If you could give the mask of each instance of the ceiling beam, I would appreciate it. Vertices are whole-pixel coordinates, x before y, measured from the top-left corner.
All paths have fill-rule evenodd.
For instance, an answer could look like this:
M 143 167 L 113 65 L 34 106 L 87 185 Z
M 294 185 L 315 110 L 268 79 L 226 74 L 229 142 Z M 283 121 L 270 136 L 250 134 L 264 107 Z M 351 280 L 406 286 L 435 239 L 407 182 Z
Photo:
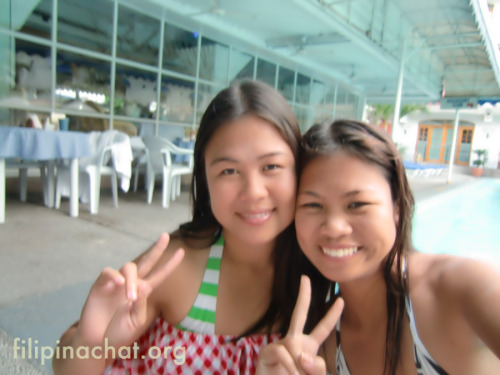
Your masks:
M 335 32 L 336 33 L 330 33 L 314 35 L 297 35 L 284 37 L 270 38 L 266 40 L 266 45 L 270 48 L 276 48 L 299 47 L 304 47 L 316 45 L 335 44 L 339 43 L 348 42 L 349 40 L 345 37 L 340 34 Z

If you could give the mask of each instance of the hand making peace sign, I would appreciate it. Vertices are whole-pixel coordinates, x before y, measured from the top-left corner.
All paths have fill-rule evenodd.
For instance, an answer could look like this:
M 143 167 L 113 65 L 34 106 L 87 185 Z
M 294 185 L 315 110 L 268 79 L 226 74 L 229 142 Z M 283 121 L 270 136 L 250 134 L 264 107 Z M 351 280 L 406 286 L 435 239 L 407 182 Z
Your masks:
M 141 329 L 147 318 L 147 300 L 152 291 L 178 266 L 184 255 L 184 250 L 178 249 L 169 260 L 152 272 L 151 271 L 161 257 L 169 242 L 168 234 L 162 234 L 153 247 L 141 256 L 136 263 L 128 262 L 119 270 L 108 268 L 103 270 L 91 288 L 89 295 L 83 309 L 78 327 L 78 331 L 82 340 L 87 344 L 101 345 L 103 338 L 107 337 L 111 346 L 117 346 L 127 345 L 135 339 L 141 333 Z
M 302 275 L 298 298 L 293 313 L 289 329 L 286 336 L 277 342 L 269 344 L 260 352 L 256 375 L 279 374 L 308 374 L 317 375 L 326 373 L 326 366 L 324 360 L 317 355 L 320 346 L 329 335 L 340 316 L 344 306 L 344 302 L 340 297 L 308 336 L 303 333 L 311 297 L 311 287 L 309 278 Z

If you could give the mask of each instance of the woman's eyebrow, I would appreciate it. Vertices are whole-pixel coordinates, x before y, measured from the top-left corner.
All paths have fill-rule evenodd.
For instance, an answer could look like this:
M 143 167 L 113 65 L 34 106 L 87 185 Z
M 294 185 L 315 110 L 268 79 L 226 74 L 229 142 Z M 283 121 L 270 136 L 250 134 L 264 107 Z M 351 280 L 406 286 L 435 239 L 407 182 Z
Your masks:
M 297 195 L 300 196 L 298 195 L 303 195 L 315 197 L 319 197 L 320 195 L 317 193 L 313 191 L 309 190 L 305 190 L 303 191 L 299 191 Z
M 283 155 L 286 153 L 282 151 L 272 151 L 274 152 L 269 152 L 265 154 L 261 155 L 258 157 L 259 159 L 268 157 L 273 156 L 278 156 Z
M 304 190 L 298 192 L 298 195 L 306 195 L 315 197 L 319 197 L 321 196 L 317 193 L 311 190 Z M 357 195 L 362 193 L 362 191 L 360 190 L 355 190 L 347 192 L 343 196 L 345 197 L 349 197 Z
M 363 190 L 353 190 L 351 191 L 350 191 L 344 194 L 344 196 L 348 197 L 357 195 L 363 192 L 361 191 Z
M 236 159 L 225 156 L 220 156 L 222 157 L 218 157 L 211 161 L 209 165 L 212 166 L 218 163 L 225 162 L 231 162 L 236 163 L 237 161 Z
M 231 162 L 236 163 L 239 161 L 238 160 L 228 156 L 222 156 L 216 158 L 210 162 L 210 166 L 222 162 Z M 275 156 L 280 156 L 285 154 L 285 152 L 281 151 L 275 151 L 267 153 L 258 156 L 257 159 L 259 160 Z

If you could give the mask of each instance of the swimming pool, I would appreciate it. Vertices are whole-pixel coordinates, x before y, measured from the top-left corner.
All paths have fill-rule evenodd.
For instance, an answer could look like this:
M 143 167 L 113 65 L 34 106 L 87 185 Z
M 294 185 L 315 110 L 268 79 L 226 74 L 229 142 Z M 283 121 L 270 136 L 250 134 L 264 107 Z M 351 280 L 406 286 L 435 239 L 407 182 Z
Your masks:
M 500 266 L 500 179 L 488 178 L 480 178 L 463 187 L 459 187 L 447 192 L 417 202 L 413 225 L 413 241 L 416 248 L 424 253 L 440 253 L 460 255 L 494 263 Z

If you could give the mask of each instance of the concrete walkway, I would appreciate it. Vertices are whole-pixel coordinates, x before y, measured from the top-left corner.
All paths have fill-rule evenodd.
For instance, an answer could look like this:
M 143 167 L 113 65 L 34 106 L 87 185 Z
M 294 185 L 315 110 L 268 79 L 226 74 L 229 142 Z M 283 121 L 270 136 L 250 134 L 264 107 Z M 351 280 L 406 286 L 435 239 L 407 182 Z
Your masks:
M 90 215 L 86 205 L 80 204 L 80 218 L 68 217 L 68 202 L 63 200 L 60 211 L 43 207 L 40 191 L 36 189 L 36 182 L 30 179 L 28 202 L 20 203 L 14 188 L 9 189 L 6 204 L 6 222 L 0 225 L 0 353 L 0 374 L 52 374 L 50 358 L 44 358 L 42 366 L 42 353 L 48 357 L 63 331 L 78 318 L 90 286 L 103 268 L 107 266 L 118 268 L 124 263 L 134 258 L 156 241 L 161 232 L 170 232 L 190 217 L 189 198 L 186 191 L 166 210 L 161 207 L 161 192 L 157 189 L 151 205 L 147 205 L 145 192 L 120 193 L 118 210 L 113 207 L 111 195 L 107 190 L 102 190 L 98 215 Z M 411 177 L 412 188 L 418 201 L 450 190 L 473 181 L 473 177 L 465 175 L 454 175 L 451 184 L 446 184 L 446 175 L 434 177 Z M 19 349 L 14 352 L 14 339 Z

